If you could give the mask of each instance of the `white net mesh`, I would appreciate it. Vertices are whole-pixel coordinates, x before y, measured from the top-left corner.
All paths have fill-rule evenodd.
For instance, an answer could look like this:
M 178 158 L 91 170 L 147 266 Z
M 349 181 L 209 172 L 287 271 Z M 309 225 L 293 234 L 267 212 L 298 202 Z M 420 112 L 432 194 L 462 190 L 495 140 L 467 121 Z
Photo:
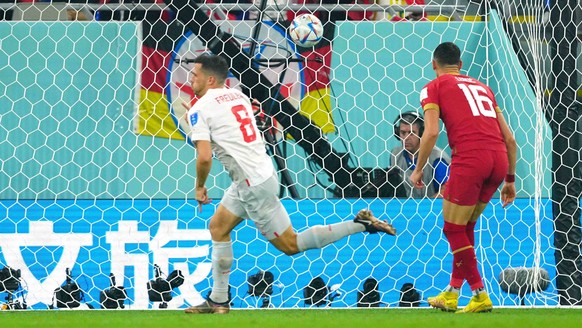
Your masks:
M 281 197 L 296 230 L 351 220 L 360 208 L 370 208 L 378 217 L 390 220 L 399 231 L 398 236 L 355 234 L 326 247 L 290 257 L 278 252 L 246 220 L 232 232 L 235 259 L 230 281 L 233 308 L 322 306 L 351 307 L 362 305 L 399 306 L 405 284 L 412 284 L 420 294 L 419 306 L 447 285 L 451 270 L 449 245 L 442 234 L 441 199 L 410 197 L 392 168 L 391 149 L 403 145 L 394 133 L 400 113 L 420 111 L 419 92 L 434 76 L 430 63 L 433 49 L 441 42 L 453 41 L 462 49 L 463 71 L 491 86 L 518 141 L 517 201 L 505 210 L 495 196 L 476 228 L 478 266 L 495 305 L 564 305 L 580 302 L 580 265 L 556 270 L 556 264 L 580 261 L 579 163 L 563 161 L 567 174 L 557 173 L 553 180 L 568 189 L 576 210 L 560 207 L 552 213 L 552 160 L 580 155 L 579 142 L 570 141 L 565 151 L 552 154 L 556 140 L 546 119 L 562 107 L 549 105 L 548 94 L 560 94 L 577 132 L 576 92 L 580 85 L 580 40 L 567 32 L 557 39 L 553 26 L 568 27 L 581 19 L 552 24 L 545 3 L 534 1 L 469 2 L 465 1 L 358 1 L 359 5 L 337 0 L 303 4 L 284 1 L 224 1 L 218 4 L 179 0 L 168 5 L 162 1 L 39 3 L 0 2 L 0 227 L 0 283 L 0 292 L 12 308 L 26 304 L 33 308 L 89 306 L 111 308 L 179 308 L 198 303 L 211 291 L 210 234 L 206 226 L 231 179 L 216 160 L 207 183 L 213 203 L 199 212 L 193 197 L 195 155 L 183 116 L 195 99 L 188 81 L 193 59 L 205 52 L 216 52 L 228 58 L 233 68 L 226 83 L 261 101 L 263 113 L 259 119 L 281 181 Z M 286 33 L 291 18 L 302 12 L 315 13 L 324 24 L 323 40 L 313 48 L 296 47 Z M 575 45 L 574 66 L 552 69 L 550 45 Z M 321 277 L 330 289 L 323 303 L 305 301 L 304 288 L 316 277 Z M 554 218 L 562 214 L 574 219 L 569 227 L 559 226 L 567 246 L 555 248 Z M 376 279 L 379 299 L 360 300 L 366 279 Z M 251 286 L 248 279 L 261 270 L 274 274 L 272 284 Z M 573 12 L 581 3 L 567 0 L 558 12 Z M 565 70 L 574 89 L 558 87 Z M 451 155 L 444 132 L 436 145 Z M 557 117 L 552 120 L 558 128 L 573 125 Z M 467 287 L 460 302 L 465 304 L 470 293 Z

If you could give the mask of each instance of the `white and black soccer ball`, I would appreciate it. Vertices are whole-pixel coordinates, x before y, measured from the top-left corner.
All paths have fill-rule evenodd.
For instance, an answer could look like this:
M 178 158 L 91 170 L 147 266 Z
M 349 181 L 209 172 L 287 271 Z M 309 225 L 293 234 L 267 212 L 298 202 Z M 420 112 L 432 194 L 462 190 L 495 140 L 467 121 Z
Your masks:
M 323 27 L 321 21 L 317 17 L 312 14 L 302 14 L 295 17 L 291 24 L 289 28 L 289 35 L 293 42 L 297 45 L 303 47 L 312 47 L 321 41 L 323 34 Z

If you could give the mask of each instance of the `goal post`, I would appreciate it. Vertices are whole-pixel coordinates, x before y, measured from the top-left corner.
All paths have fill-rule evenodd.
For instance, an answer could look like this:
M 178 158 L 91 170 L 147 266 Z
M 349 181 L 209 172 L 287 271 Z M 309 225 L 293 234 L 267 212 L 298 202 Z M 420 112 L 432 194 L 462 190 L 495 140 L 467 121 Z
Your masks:
M 226 83 L 261 101 L 268 149 L 281 178 L 281 197 L 296 230 L 350 220 L 363 207 L 395 225 L 399 236 L 357 234 L 321 249 L 289 257 L 279 252 L 246 220 L 233 232 L 234 260 L 230 283 L 231 304 L 235 308 L 306 308 L 303 291 L 315 277 L 321 277 L 330 289 L 324 305 L 339 308 L 356 307 L 366 279 L 377 280 L 381 306 L 399 307 L 402 287 L 410 283 L 421 293 L 420 307 L 427 307 L 426 298 L 439 292 L 449 283 L 451 254 L 442 232 L 442 200 L 401 195 L 390 170 L 390 151 L 401 144 L 394 135 L 395 119 L 404 111 L 420 111 L 419 90 L 435 76 L 430 64 L 433 49 L 443 41 L 453 41 L 462 48 L 463 72 L 491 85 L 519 144 L 516 180 L 518 200 L 504 210 L 496 194 L 476 228 L 479 269 L 495 306 L 553 306 L 578 304 L 580 287 L 578 259 L 580 242 L 580 143 L 579 94 L 581 64 L 579 60 L 580 40 L 574 38 L 577 20 L 568 21 L 580 2 L 561 0 L 548 8 L 538 1 L 486 1 L 481 8 L 473 1 L 386 1 L 355 4 L 334 0 L 316 4 L 278 0 L 225 4 L 188 0 L 149 1 L 132 4 L 94 3 L 42 4 L 0 4 L 0 104 L 0 271 L 0 289 L 0 301 L 6 295 L 12 308 L 25 302 L 33 309 L 57 307 L 56 290 L 78 285 L 83 296 L 75 306 L 104 307 L 103 297 L 125 297 L 124 309 L 184 308 L 204 300 L 212 285 L 208 223 L 231 179 L 216 160 L 207 182 L 212 203 L 199 212 L 193 194 L 196 155 L 183 116 L 194 98 L 188 81 L 193 59 L 207 51 L 226 57 L 233 66 Z M 290 18 L 301 11 L 318 14 L 324 25 L 324 39 L 313 48 L 297 48 L 286 33 Z M 268 270 L 274 278 L 268 295 L 250 294 L 249 276 Z M 512 273 L 533 274 L 522 288 L 508 287 L 505 280 Z M 185 282 L 162 291 L 163 280 L 182 275 Z M 45 16 L 27 17 L 25 8 L 45 8 Z M 444 130 L 436 144 L 450 154 Z M 470 292 L 465 285 L 460 302 L 467 303 Z M 554 16 L 547 22 L 542 19 L 547 10 Z M 550 64 L 557 55 L 565 65 Z
M 561 305 L 582 305 L 582 263 L 579 246 L 582 242 L 580 200 L 582 193 L 581 139 L 582 134 L 580 121 L 582 106 L 577 94 L 580 84 L 580 66 L 576 67 L 576 58 L 579 62 L 581 37 L 580 28 L 581 10 L 579 1 L 556 0 L 550 7 L 550 27 L 552 31 L 550 45 L 552 62 L 550 75 L 553 79 L 548 109 L 550 124 L 552 128 L 552 168 L 553 180 L 552 189 L 553 213 L 555 230 L 554 234 L 555 258 L 557 275 L 556 282 L 559 293 L 559 301 Z

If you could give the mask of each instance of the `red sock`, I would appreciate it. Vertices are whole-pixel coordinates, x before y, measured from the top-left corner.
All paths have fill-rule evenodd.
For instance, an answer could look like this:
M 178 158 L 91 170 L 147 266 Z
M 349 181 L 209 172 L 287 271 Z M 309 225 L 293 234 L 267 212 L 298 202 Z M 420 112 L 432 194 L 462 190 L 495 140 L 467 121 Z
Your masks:
M 474 290 L 478 288 L 484 288 L 483 282 L 479 274 L 477 267 L 477 262 L 473 247 L 472 252 L 473 257 L 475 263 L 474 268 L 471 268 L 472 273 L 471 274 L 472 277 L 466 279 L 471 287 L 471 290 Z M 475 245 L 475 236 L 474 232 L 477 221 L 467 223 L 466 229 L 466 233 L 470 243 L 473 246 Z
M 453 268 L 451 276 L 449 285 L 452 287 L 456 288 L 461 289 L 464 279 L 462 272 L 456 266 L 454 262 L 453 264 Z
M 462 284 L 463 278 L 468 282 L 472 290 L 479 288 L 485 288 L 478 270 L 475 252 L 467 233 L 468 229 L 467 226 L 453 224 L 446 221 L 443 230 L 449 242 L 454 256 L 453 263 L 453 272 L 451 276 L 451 286 L 459 289 Z
M 462 225 L 458 225 L 447 222 L 445 222 L 444 226 L 443 231 L 448 241 L 453 252 L 458 249 L 468 246 L 469 244 L 466 233 L 466 227 Z M 461 288 L 465 277 L 464 273 L 460 265 L 458 265 L 459 261 L 455 254 L 452 267 L 452 272 L 450 282 L 450 286 L 456 288 Z
M 455 264 L 461 263 L 460 267 L 463 273 L 464 277 L 467 281 L 473 291 L 474 290 L 480 288 L 485 288 L 478 270 L 476 256 L 473 247 L 460 251 L 454 254 L 454 258 Z
M 471 222 L 467 223 L 466 228 L 466 234 L 468 238 L 471 245 L 474 246 L 475 244 L 474 229 L 476 224 L 476 220 L 475 222 Z

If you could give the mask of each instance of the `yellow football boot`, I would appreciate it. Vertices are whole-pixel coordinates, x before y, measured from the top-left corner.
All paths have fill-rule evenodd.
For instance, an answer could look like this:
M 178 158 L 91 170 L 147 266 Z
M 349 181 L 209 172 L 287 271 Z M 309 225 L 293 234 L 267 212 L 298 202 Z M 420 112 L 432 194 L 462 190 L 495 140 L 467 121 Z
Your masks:
M 457 310 L 458 302 L 458 293 L 452 292 L 446 292 L 441 292 L 441 293 L 434 297 L 429 297 L 427 301 L 432 307 L 440 309 L 444 311 L 453 312 Z
M 491 300 L 486 292 L 481 292 L 471 298 L 470 302 L 462 309 L 455 313 L 474 313 L 487 312 L 491 312 L 493 308 L 493 305 Z

